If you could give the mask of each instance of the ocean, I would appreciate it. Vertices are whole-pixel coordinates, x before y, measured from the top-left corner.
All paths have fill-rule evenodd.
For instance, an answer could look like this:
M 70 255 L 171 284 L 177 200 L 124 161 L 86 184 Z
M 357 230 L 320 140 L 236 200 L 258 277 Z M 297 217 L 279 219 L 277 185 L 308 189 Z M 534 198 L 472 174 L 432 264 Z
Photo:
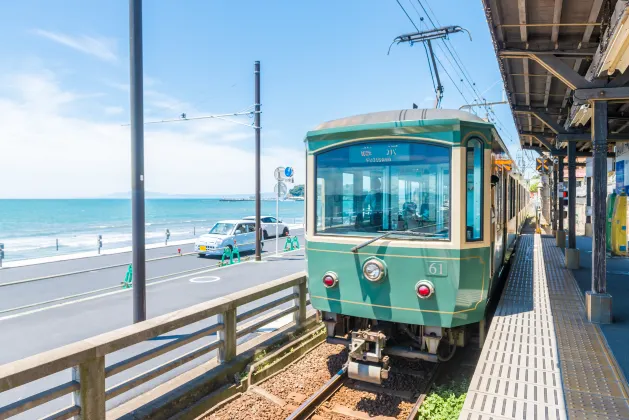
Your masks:
M 97 235 L 102 235 L 103 250 L 131 246 L 131 201 L 127 199 L 34 199 L 28 200 L 0 199 L 0 243 L 4 243 L 5 261 L 44 257 L 97 250 Z M 236 219 L 254 214 L 254 201 L 220 201 L 216 199 L 146 199 L 146 244 L 164 243 L 166 229 L 170 230 L 170 241 L 192 239 L 210 229 L 216 221 L 226 219 Z M 304 201 L 281 201 L 280 206 L 280 220 L 289 223 L 303 223 Z M 275 216 L 276 201 L 262 201 L 262 214 Z

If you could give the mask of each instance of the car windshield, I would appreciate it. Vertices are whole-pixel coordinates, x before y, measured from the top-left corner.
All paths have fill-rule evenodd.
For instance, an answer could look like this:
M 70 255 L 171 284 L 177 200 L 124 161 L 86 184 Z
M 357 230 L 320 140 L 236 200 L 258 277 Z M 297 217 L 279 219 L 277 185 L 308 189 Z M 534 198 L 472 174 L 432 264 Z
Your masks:
M 321 234 L 375 236 L 385 233 L 419 239 L 440 240 L 449 240 L 450 210 L 450 148 L 433 144 L 386 141 L 377 141 L 336 148 L 316 156 L 317 191 L 316 196 L 316 233 Z
M 225 235 L 230 234 L 233 229 L 234 225 L 235 224 L 229 223 L 224 223 L 218 222 L 220 223 L 217 223 L 210 229 L 209 234 L 216 234 Z

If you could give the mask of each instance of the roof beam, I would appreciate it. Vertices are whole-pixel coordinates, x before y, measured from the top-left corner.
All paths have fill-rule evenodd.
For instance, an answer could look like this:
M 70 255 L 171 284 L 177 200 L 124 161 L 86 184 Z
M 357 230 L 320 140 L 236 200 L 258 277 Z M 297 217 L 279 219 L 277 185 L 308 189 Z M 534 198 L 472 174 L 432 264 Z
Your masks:
M 557 134 L 557 142 L 572 142 L 591 141 L 591 133 L 573 133 L 569 134 Z M 620 143 L 629 142 L 629 133 L 625 134 L 613 133 L 615 134 L 608 134 L 607 141 L 610 143 Z
M 548 114 L 555 115 L 561 114 L 565 110 L 561 108 L 549 107 L 536 107 L 530 106 L 532 107 L 522 106 L 514 106 L 513 110 L 516 112 L 544 112 Z
M 523 113 L 535 116 L 538 120 L 556 134 L 565 133 L 565 129 L 552 118 L 551 115 L 541 111 L 520 111 L 514 110 L 515 113 Z
M 531 147 L 527 145 L 522 145 L 522 149 L 536 151 L 541 154 L 542 150 L 538 147 Z M 563 157 L 567 156 L 567 151 L 563 150 L 557 150 L 556 153 L 550 153 L 554 156 Z M 576 152 L 576 157 L 591 157 L 592 153 L 591 152 L 587 152 L 579 151 L 580 152 Z M 607 157 L 615 157 L 615 153 L 611 152 L 607 152 Z
M 530 81 L 529 77 L 525 77 L 524 80 L 524 87 L 526 96 L 525 99 L 525 104 L 530 107 Z M 523 58 L 523 70 L 525 74 L 529 74 L 529 62 L 528 58 Z
M 563 0 L 555 0 L 554 10 L 553 17 L 553 23 L 557 24 L 561 22 L 561 11 L 562 13 Z M 545 87 L 544 106 L 546 107 L 548 106 L 549 96 L 552 80 L 552 76 L 549 74 L 546 79 Z M 559 46 L 558 43 L 559 30 L 559 26 L 556 25 L 552 27 L 551 41 L 554 45 L 555 49 L 557 50 Z
M 492 20 L 495 25 L 497 30 L 495 32 L 499 42 L 504 42 L 505 39 L 504 34 L 504 30 L 502 27 L 502 20 L 501 13 L 498 1 L 494 0 L 490 0 L 490 8 L 492 11 Z
M 534 138 L 543 145 L 552 153 L 558 150 L 543 136 L 543 135 L 534 133 L 529 136 L 533 138 Z
M 565 107 L 569 98 L 571 94 L 572 90 L 570 87 L 567 87 L 566 90 L 562 104 L 562 107 Z M 575 61 L 574 67 L 573 65 L 573 70 L 578 73 L 579 70 L 583 59 L 579 58 Z
M 588 20 L 588 22 L 596 22 L 602 6 L 604 0 L 594 0 L 592 6 Z M 596 26 L 590 25 L 585 27 L 584 33 L 582 41 L 584 43 L 589 42 L 594 28 Z
M 629 122 L 627 122 L 612 132 L 615 133 L 613 134 L 622 132 L 628 125 L 629 127 Z M 629 103 L 624 103 L 618 110 L 618 112 L 623 113 L 628 109 L 629 109 Z M 624 73 L 627 74 L 629 74 L 629 72 Z
M 556 77 L 572 89 L 580 89 L 594 87 L 593 83 L 589 81 L 582 76 L 560 59 L 553 55 L 540 55 L 532 54 L 531 57 Z
M 534 60 L 537 62 L 548 71 L 572 89 L 595 87 L 603 83 L 600 81 L 589 81 L 555 55 L 549 54 L 541 54 L 529 52 L 522 52 L 510 51 L 502 54 L 502 57 L 512 58 L 529 58 Z M 524 74 L 529 73 L 525 68 Z
M 600 13 L 603 2 L 603 0 L 593 0 L 592 7 L 588 18 L 588 22 L 597 22 L 597 18 Z M 583 35 L 579 48 L 584 44 L 589 43 L 592 35 L 593 30 L 595 26 L 591 25 L 585 27 Z M 572 92 L 572 90 L 569 86 L 566 91 L 562 106 L 566 106 L 568 100 Z M 575 111 L 569 110 L 568 117 L 565 122 L 565 126 L 569 127 L 571 123 L 571 116 L 574 115 Z M 582 63 L 582 59 L 577 59 L 574 66 L 574 71 L 578 72 L 580 68 Z M 571 106 L 574 110 L 575 105 Z
M 629 100 L 629 87 L 614 87 L 610 88 L 604 87 L 599 88 L 583 88 L 575 90 L 574 97 L 576 103 L 584 103 L 591 101 Z
M 545 94 L 545 92 L 529 92 L 530 95 L 539 95 L 544 96 Z M 511 94 L 516 95 L 525 95 L 528 93 L 524 92 L 511 92 Z M 561 97 L 565 96 L 562 94 L 556 94 L 550 93 L 549 96 Z
M 527 24 L 526 13 L 526 0 L 518 0 L 518 9 L 519 17 L 520 31 L 521 41 L 527 43 L 528 39 L 527 26 L 524 26 Z
M 548 75 L 546 79 L 545 88 L 544 103 L 544 107 L 547 107 L 548 105 L 550 91 L 551 87 L 552 77 L 551 75 Z
M 629 127 L 629 121 L 625 123 L 624 124 L 614 131 L 614 133 L 619 133 L 623 131 L 628 125 Z
M 605 87 L 611 88 L 618 87 L 622 87 L 628 84 L 629 84 L 629 71 L 625 71 L 625 72 L 617 76 L 606 85 Z
M 561 14 L 562 10 L 563 0 L 555 0 L 554 10 L 553 17 L 553 24 L 557 24 L 561 23 Z M 555 44 L 555 49 L 558 49 L 559 26 L 555 25 L 552 27 L 551 40 Z
M 531 48 L 527 49 L 511 48 L 501 48 L 498 52 L 501 57 L 507 57 L 512 56 L 517 57 L 530 54 L 543 55 L 556 55 L 574 57 L 580 57 L 585 58 L 594 56 L 597 50 L 592 48 L 584 49 L 551 49 Z

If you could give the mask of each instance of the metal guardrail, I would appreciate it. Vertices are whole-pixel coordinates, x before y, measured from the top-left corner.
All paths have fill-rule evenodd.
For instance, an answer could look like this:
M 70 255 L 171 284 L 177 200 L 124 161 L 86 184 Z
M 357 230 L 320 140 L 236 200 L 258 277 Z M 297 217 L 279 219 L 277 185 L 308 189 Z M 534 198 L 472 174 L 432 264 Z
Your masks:
M 6 419 L 73 392 L 74 405 L 49 415 L 46 419 L 65 419 L 76 417 L 87 420 L 105 420 L 106 401 L 132 389 L 211 351 L 218 350 L 218 363 L 227 363 L 237 355 L 237 339 L 290 313 L 294 313 L 294 321 L 298 326 L 306 321 L 307 294 L 306 275 L 301 272 L 277 280 L 167 314 L 155 318 L 0 366 L 0 393 L 4 392 L 64 370 L 72 368 L 72 381 L 43 391 L 0 408 L 0 420 Z M 218 317 L 217 323 L 162 345 L 106 367 L 105 362 L 106 355 L 169 332 L 206 319 L 214 316 Z M 146 372 L 106 389 L 105 379 L 207 336 L 217 332 L 217 340 L 177 357 Z M 239 307 L 292 287 L 293 293 L 279 298 L 242 313 L 237 313 Z M 238 323 L 252 318 L 291 300 L 295 304 L 278 312 L 272 312 L 249 324 L 238 327 Z

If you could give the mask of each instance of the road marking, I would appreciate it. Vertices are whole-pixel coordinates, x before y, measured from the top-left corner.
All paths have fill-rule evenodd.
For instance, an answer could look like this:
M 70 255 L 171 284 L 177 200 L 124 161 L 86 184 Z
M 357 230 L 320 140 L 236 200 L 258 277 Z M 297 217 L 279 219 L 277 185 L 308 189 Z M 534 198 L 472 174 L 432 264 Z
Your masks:
M 106 293 L 61 303 L 11 315 L 0 317 L 0 322 L 11 319 L 36 313 L 69 305 L 79 303 L 122 293 L 131 291 L 132 287 L 128 289 L 121 289 Z M 147 282 L 146 287 L 164 283 L 188 277 L 193 274 L 189 273 L 182 275 L 170 278 L 170 276 L 178 274 L 177 272 L 173 274 L 156 277 L 157 278 L 169 277 L 162 280 Z M 257 263 L 253 260 L 249 261 L 244 261 L 238 264 L 228 265 L 220 267 L 213 267 L 209 269 L 195 272 L 194 274 L 200 274 L 239 266 L 243 264 Z M 287 251 L 281 252 L 279 255 L 275 254 L 262 257 L 264 258 L 281 258 L 282 255 L 300 251 L 298 250 Z M 46 303 L 44 302 L 38 304 L 24 305 L 29 307 L 34 306 L 38 306 Z M 18 310 L 21 308 L 15 308 L 11 310 Z M 72 296 L 64 298 L 66 299 L 72 298 Z M 94 293 L 92 292 L 88 292 L 85 294 Z M 198 269 L 190 270 L 191 271 L 195 271 Z M 58 299 L 62 300 L 63 298 Z
M 83 274 L 87 272 L 92 272 L 121 267 L 130 265 L 127 261 L 126 263 L 114 264 L 107 266 L 98 267 L 93 269 L 88 269 L 56 274 L 34 278 L 30 278 L 2 283 L 0 283 L 0 287 L 9 286 L 56 278 L 79 274 Z M 149 262 L 185 256 L 197 255 L 196 251 L 190 252 L 147 259 L 146 262 Z M 25 267 L 30 267 L 30 265 L 25 266 L 7 267 L 4 269 L 17 269 Z M 66 261 L 72 261 L 73 259 L 64 260 L 42 263 L 40 264 L 47 264 Z M 89 257 L 83 257 L 78 259 L 89 258 L 100 258 L 98 257 L 93 256 Z M 103 257 L 118 254 L 104 254 Z M 289 253 L 294 251 L 285 251 Z M 304 228 L 299 228 L 296 230 L 303 229 Z M 128 253 L 126 250 L 124 253 Z
M 199 277 L 195 277 L 188 280 L 191 282 L 194 283 L 211 283 L 216 282 L 220 280 L 220 277 L 216 276 L 203 276 Z
M 118 294 L 128 292 L 134 290 L 131 288 L 126 289 L 122 289 L 106 293 L 75 300 L 32 310 L 2 317 L 0 317 L 0 322 L 11 319 L 40 312 L 73 304 L 80 303 L 100 298 Z M 146 284 L 147 287 L 172 281 L 188 277 L 191 275 L 189 273 L 184 275 L 152 282 Z M 227 265 L 229 266 L 217 267 L 195 273 L 198 274 L 215 271 L 236 266 L 238 265 Z M 246 261 L 239 264 L 247 264 L 252 262 Z

